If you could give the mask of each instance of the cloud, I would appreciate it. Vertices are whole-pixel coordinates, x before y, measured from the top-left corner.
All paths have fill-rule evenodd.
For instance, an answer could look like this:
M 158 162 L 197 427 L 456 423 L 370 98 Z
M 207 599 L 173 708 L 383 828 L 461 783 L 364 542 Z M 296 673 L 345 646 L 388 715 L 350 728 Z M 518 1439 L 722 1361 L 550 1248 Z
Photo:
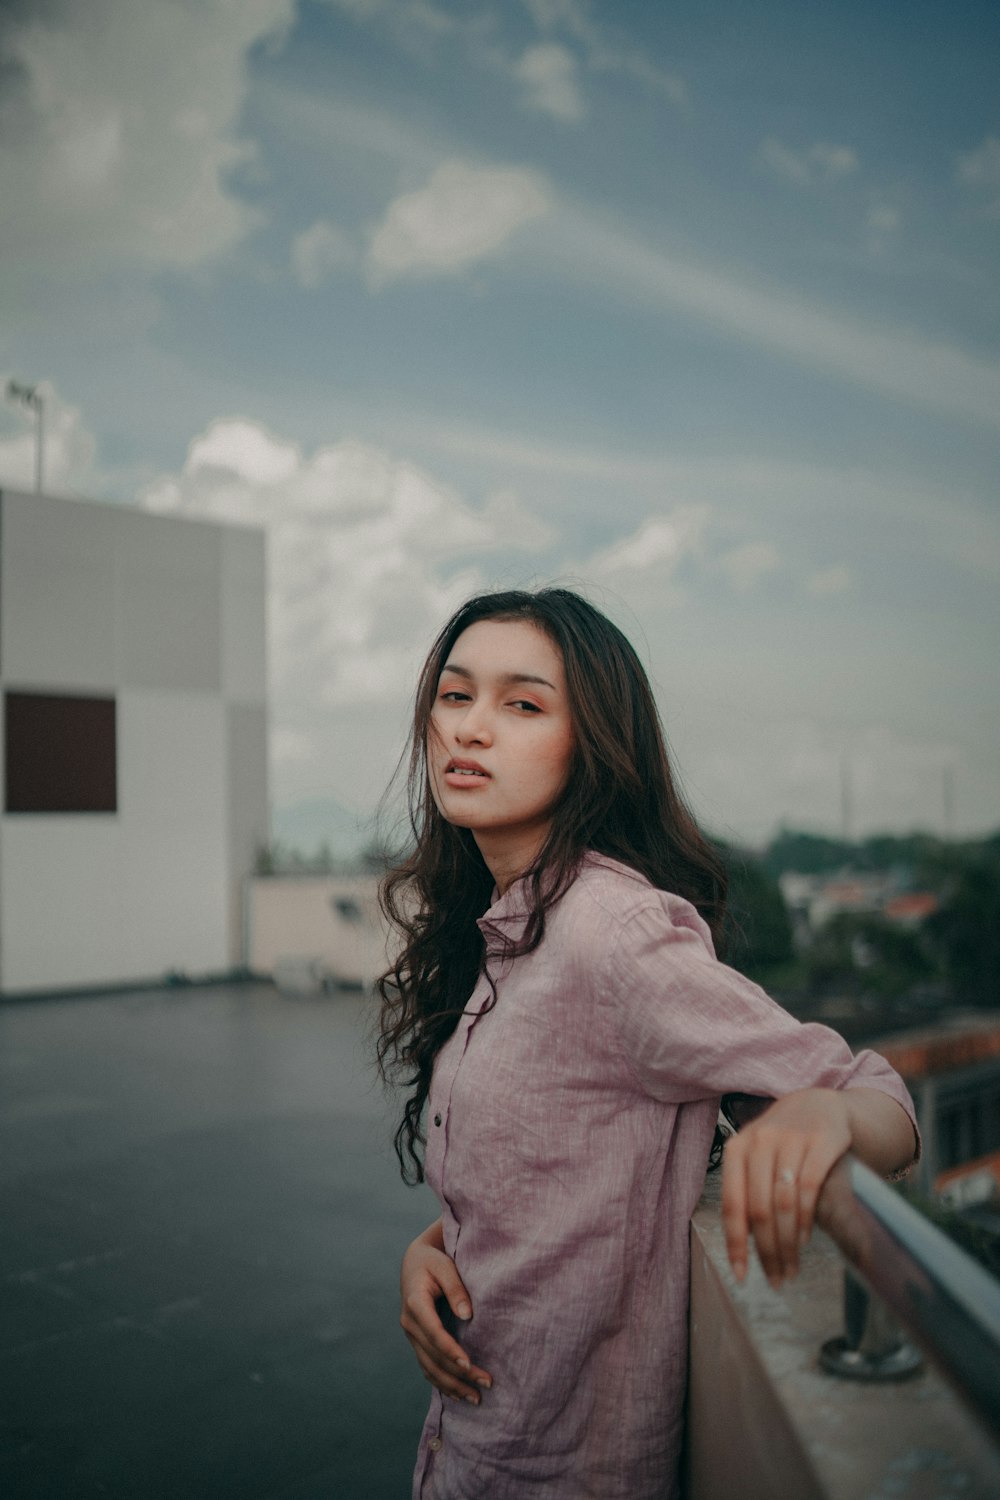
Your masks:
M 838 564 L 810 574 L 805 582 L 808 591 L 820 597 L 830 597 L 844 593 L 852 587 L 852 575 L 846 566 Z
M 809 150 L 809 157 L 820 171 L 830 177 L 837 177 L 851 174 L 858 169 L 858 159 L 854 150 L 849 147 L 818 142 Z
M 388 25 L 404 42 L 423 34 L 438 36 L 452 32 L 456 25 L 456 18 L 429 0 L 324 0 L 330 7 L 345 12 L 360 22 L 378 21 Z
M 630 76 L 656 92 L 660 93 L 679 109 L 688 102 L 688 90 L 686 82 L 672 70 L 659 67 L 644 55 L 602 48 L 591 57 L 591 65 L 597 71 L 606 71 Z
M 943 491 L 870 473 L 740 459 L 692 460 L 538 449 L 512 441 L 481 450 L 503 465 L 535 465 L 525 498 L 507 481 L 476 502 L 406 456 L 401 442 L 381 446 L 346 440 L 310 451 L 245 416 L 212 422 L 191 443 L 183 467 L 146 486 L 141 502 L 152 511 L 258 524 L 267 530 L 274 788 L 279 803 L 331 790 L 351 806 L 370 807 L 388 779 L 405 734 L 406 709 L 423 649 L 452 608 L 468 594 L 491 584 L 530 586 L 556 574 L 593 595 L 636 643 L 661 689 L 667 724 L 699 813 L 710 826 L 750 836 L 769 833 L 780 813 L 807 826 L 836 827 L 841 754 L 853 754 L 857 827 L 925 823 L 935 790 L 935 747 L 960 727 L 961 801 L 970 828 L 986 826 L 996 804 L 997 780 L 990 729 L 963 710 L 962 686 L 987 680 L 990 632 L 982 603 L 1000 576 L 1000 526 L 956 487 Z M 562 538 L 536 510 L 547 493 L 545 475 L 595 481 L 606 495 L 633 491 L 677 497 L 669 507 L 655 503 L 637 526 L 624 506 L 611 514 L 608 546 L 588 553 L 578 525 Z M 59 486 L 94 489 L 94 442 L 76 411 L 46 385 Z M 31 485 L 31 421 L 14 408 L 2 408 L 0 484 Z M 943 585 L 924 614 L 884 604 L 876 575 L 911 565 Z M 758 536 L 781 536 L 781 566 L 803 580 L 798 599 L 769 587 L 735 597 L 724 578 L 766 577 L 776 554 L 769 544 L 746 539 L 751 524 Z M 808 601 L 855 588 L 859 596 L 831 632 L 828 611 Z M 944 636 L 937 627 L 946 584 L 963 603 Z M 876 730 L 894 714 L 908 739 L 885 745 Z M 964 633 L 960 624 L 966 604 L 980 611 Z M 833 542 L 835 565 L 817 548 L 823 535 Z M 845 534 L 855 547 L 849 557 L 840 550 Z M 834 531 L 816 529 L 835 514 Z
M 905 541 L 906 549 L 936 568 L 942 565 L 970 579 L 986 579 L 1000 587 L 1000 515 L 973 489 L 956 481 L 936 485 L 923 471 L 904 468 L 897 473 L 865 464 L 824 465 L 741 454 L 680 456 L 675 450 L 562 442 L 473 422 L 457 423 L 434 409 L 393 412 L 391 427 L 397 447 L 410 445 L 437 461 L 470 463 L 501 486 L 516 482 L 528 495 L 550 497 L 558 504 L 585 504 L 589 516 L 613 514 L 624 532 L 638 515 L 665 508 L 663 502 L 729 517 L 730 536 L 740 534 L 740 516 L 752 513 L 755 529 L 766 536 L 797 536 L 796 574 L 804 579 L 822 560 L 813 558 L 812 546 L 827 517 L 836 514 L 858 543 L 858 556 L 842 560 L 854 568 L 864 560 L 864 539 L 873 523 Z
M 901 214 L 897 208 L 885 202 L 876 202 L 870 205 L 864 222 L 868 232 L 869 247 L 877 253 L 884 248 L 888 240 L 896 234 L 902 222 Z
M 99 267 L 127 261 L 151 268 L 191 268 L 228 250 L 256 223 L 254 213 L 229 190 L 228 175 L 252 158 L 252 145 L 238 137 L 237 124 L 246 89 L 247 49 L 290 23 L 294 0 L 204 0 L 195 6 L 166 0 L 91 0 L 85 7 L 68 0 L 52 0 L 47 6 L 9 12 L 0 23 L 0 61 L 5 85 L 4 130 L 0 135 L 0 200 L 3 204 L 0 252 L 14 263 Z
M 986 137 L 978 148 L 958 157 L 957 174 L 959 182 L 980 196 L 985 212 L 991 217 L 1000 216 L 1000 138 L 991 135 Z
M 524 0 L 525 6 L 539 31 L 546 34 L 561 33 L 578 44 L 588 68 L 594 72 L 609 72 L 631 77 L 679 106 L 687 101 L 687 88 L 682 78 L 673 71 L 653 63 L 647 55 L 618 44 L 611 33 L 606 31 L 593 20 L 589 7 L 580 0 Z
M 292 479 L 300 465 L 300 453 L 295 444 L 276 438 L 257 424 L 239 418 L 215 423 L 190 445 L 185 471 L 192 474 L 217 472 L 221 477 L 243 482 L 260 490 L 267 486 L 279 486 Z
M 718 565 L 736 589 L 742 592 L 748 592 L 763 578 L 779 569 L 781 565 L 781 560 L 776 548 L 771 543 L 751 542 L 729 550 L 720 556 Z
M 546 187 L 538 174 L 523 168 L 477 168 L 459 161 L 449 161 L 435 170 L 426 186 L 394 199 L 372 237 L 368 257 L 369 270 L 374 284 L 405 277 L 425 277 L 453 274 L 497 253 L 520 226 L 545 212 L 549 202 Z
M 556 43 L 540 43 L 527 49 L 514 67 L 514 73 L 523 86 L 523 96 L 528 106 L 562 121 L 575 122 L 581 119 L 585 111 L 578 80 L 576 60 L 566 48 Z
M 858 158 L 853 148 L 822 142 L 797 150 L 786 145 L 773 136 L 762 141 L 758 151 L 758 161 L 773 173 L 786 181 L 802 186 L 814 185 L 817 180 L 833 180 L 850 174 L 857 170 Z
M 661 576 L 674 574 L 683 557 L 700 552 L 708 513 L 705 507 L 681 507 L 666 517 L 651 517 L 633 534 L 596 553 L 587 563 L 587 571 L 599 576 L 615 577 L 626 574 L 643 573 L 654 570 Z
M 321 219 L 295 237 L 291 247 L 291 264 L 297 280 L 304 289 L 313 290 L 319 287 L 333 274 L 354 264 L 356 260 L 356 253 L 350 236 L 327 219 Z
M 922 829 L 942 834 L 947 823 L 945 769 L 965 763 L 960 746 L 934 735 L 921 740 L 880 723 L 836 730 L 825 720 L 797 718 L 745 724 L 735 745 L 730 737 L 711 735 L 698 745 L 699 775 L 706 805 L 728 810 L 738 806 L 741 833 L 761 842 L 774 835 L 776 816 L 787 826 L 821 831 L 836 836 L 844 832 L 843 784 L 847 775 L 850 792 L 848 835 L 856 837 L 877 831 Z
M 50 381 L 40 381 L 36 387 L 43 401 L 43 490 L 50 494 L 73 494 L 94 485 L 97 443 L 85 426 L 79 409 L 65 402 Z M 26 409 L 20 409 L 8 402 L 4 408 L 3 426 L 12 429 L 9 436 L 0 436 L 0 486 L 26 490 L 35 489 L 36 439 L 36 418 Z M 10 375 L 0 372 L 0 392 L 6 392 Z
M 759 161 L 777 175 L 788 181 L 803 185 L 808 184 L 811 180 L 811 174 L 808 163 L 801 154 L 794 151 L 773 138 L 767 138 L 760 146 L 758 152 Z
M 871 229 L 881 232 L 892 231 L 899 227 L 900 217 L 898 210 L 888 205 L 878 204 L 871 207 L 867 215 L 867 224 Z
M 835 305 L 797 295 L 785 285 L 665 251 L 594 204 L 558 197 L 550 186 L 528 173 L 529 180 L 544 196 L 547 209 L 531 245 L 537 270 L 583 286 L 602 300 L 620 296 L 650 311 L 685 315 L 726 336 L 776 352 L 805 368 L 831 375 L 863 390 L 875 391 L 901 402 L 991 430 L 1000 427 L 1000 364 L 908 328 L 862 320 Z M 409 175 L 425 172 L 449 145 L 411 130 L 385 112 L 363 110 L 336 100 L 304 101 L 282 94 L 280 103 L 292 125 L 311 141 L 328 140 L 332 133 L 343 149 L 368 148 Z M 423 260 L 404 229 L 398 236 L 384 223 L 377 232 L 380 253 L 414 267 L 403 274 L 415 274 Z M 514 462 L 561 465 L 563 459 L 516 440 L 508 445 Z M 890 232 L 884 211 L 871 228 L 874 234 Z M 431 267 L 418 274 L 442 274 L 435 258 L 427 252 Z M 381 273 L 370 255 L 369 273 L 377 283 Z M 468 434 L 455 435 L 457 444 L 468 447 Z M 566 453 L 567 473 L 577 460 Z M 628 468 L 620 458 L 611 467 Z
M 586 5 L 579 0 L 524 0 L 525 7 L 539 29 L 550 30 L 562 27 L 579 40 L 588 40 L 594 36 L 594 28 Z
M 377 104 L 372 98 L 352 99 L 332 93 L 319 94 L 302 92 L 287 81 L 266 77 L 257 81 L 255 90 L 258 106 L 265 110 L 271 124 L 306 152 L 352 160 L 376 188 L 381 181 L 398 186 L 400 180 L 412 180 L 429 173 L 452 153 L 453 137 Z M 321 192 L 326 184 L 318 183 Z
M 664 605 L 671 607 L 690 598 L 692 585 L 703 590 L 705 597 L 718 597 L 718 586 L 713 580 L 721 573 L 739 594 L 749 593 L 764 578 L 782 568 L 782 560 L 775 546 L 767 542 L 750 542 L 734 547 L 724 545 L 720 509 L 706 504 L 678 504 L 669 515 L 651 515 L 634 532 L 592 555 L 579 567 L 583 576 L 606 580 L 656 609 Z M 685 590 L 678 587 L 683 576 Z
M 525 513 L 512 493 L 494 495 L 483 508 L 474 509 L 458 492 L 414 464 L 373 447 L 349 440 L 308 453 L 245 417 L 217 421 L 191 443 L 182 472 L 164 475 L 144 491 L 141 504 L 154 511 L 265 526 L 269 536 L 270 657 L 275 727 L 304 753 L 294 734 L 302 712 L 403 702 L 415 681 L 414 644 L 429 641 L 443 617 L 459 600 L 484 583 L 480 560 L 493 553 L 533 550 L 553 533 Z
M 510 488 L 503 488 L 495 491 L 489 495 L 483 509 L 483 518 L 497 537 L 506 538 L 520 549 L 526 551 L 543 551 L 552 547 L 558 536 L 556 529 L 543 520 L 537 513 L 526 508 L 516 491 Z
M 813 370 L 822 371 L 898 400 L 994 430 L 1000 427 L 1000 364 L 905 330 L 863 322 L 808 301 L 783 288 L 668 254 L 591 209 L 564 201 L 550 208 L 546 246 L 564 281 L 569 275 L 607 295 L 614 288 L 650 308 L 683 312 L 729 335 L 776 351 Z
M 381 28 L 402 49 L 426 63 L 441 57 L 443 47 L 460 48 L 469 65 L 508 80 L 520 91 L 524 103 L 559 120 L 576 121 L 585 113 L 578 69 L 625 75 L 680 106 L 687 101 L 687 88 L 677 73 L 654 63 L 649 56 L 617 42 L 611 32 L 596 24 L 587 6 L 576 0 L 523 0 L 541 41 L 513 58 L 496 40 L 502 7 L 464 6 L 448 12 L 427 0 L 325 0 L 326 4 L 349 15 L 355 22 Z M 550 40 L 560 34 L 564 42 Z

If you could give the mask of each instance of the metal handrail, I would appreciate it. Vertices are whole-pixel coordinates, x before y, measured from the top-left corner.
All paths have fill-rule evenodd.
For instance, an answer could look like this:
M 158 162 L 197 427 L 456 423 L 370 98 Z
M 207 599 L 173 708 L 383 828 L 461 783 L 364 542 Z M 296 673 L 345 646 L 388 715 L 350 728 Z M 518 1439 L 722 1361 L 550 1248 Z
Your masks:
M 995 1436 L 1000 1440 L 1000 1283 L 861 1162 L 847 1155 L 831 1173 L 822 1191 L 816 1219 L 873 1294 L 882 1300 Z

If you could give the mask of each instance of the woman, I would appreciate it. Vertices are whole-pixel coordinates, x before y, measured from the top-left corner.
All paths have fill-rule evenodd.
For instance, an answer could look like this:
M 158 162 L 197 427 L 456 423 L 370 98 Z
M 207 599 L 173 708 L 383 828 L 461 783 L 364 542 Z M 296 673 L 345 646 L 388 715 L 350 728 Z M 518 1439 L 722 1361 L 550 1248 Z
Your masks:
M 395 1142 L 406 1175 L 431 1182 L 443 1213 L 407 1250 L 402 1269 L 402 1325 L 434 1393 L 420 1445 L 413 1495 L 424 1500 L 663 1500 L 675 1494 L 685 1379 L 689 1219 L 702 1187 L 722 1095 L 732 1090 L 776 1100 L 726 1145 L 722 1209 L 730 1262 L 745 1276 L 750 1234 L 772 1285 L 795 1273 L 823 1180 L 847 1149 L 884 1174 L 905 1168 L 916 1150 L 912 1106 L 896 1073 L 871 1052 L 855 1057 L 833 1031 L 800 1024 L 713 954 L 724 907 L 725 875 L 674 788 L 655 706 L 643 669 L 627 640 L 599 611 L 569 590 L 481 595 L 460 608 L 433 644 L 418 687 L 410 767 L 414 853 L 384 884 L 384 905 L 404 938 L 399 959 L 384 977 L 380 1064 L 404 1068 L 412 1088 Z

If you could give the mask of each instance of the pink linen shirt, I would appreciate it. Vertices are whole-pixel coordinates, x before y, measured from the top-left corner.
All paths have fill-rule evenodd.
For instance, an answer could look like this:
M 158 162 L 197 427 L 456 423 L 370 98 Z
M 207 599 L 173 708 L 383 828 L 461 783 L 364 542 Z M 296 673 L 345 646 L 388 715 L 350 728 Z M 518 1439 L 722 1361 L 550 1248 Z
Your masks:
M 776 1097 L 806 1086 L 880 1088 L 914 1114 L 905 1086 L 887 1063 L 869 1051 L 855 1057 L 836 1032 L 794 1020 L 754 984 L 716 960 L 707 926 L 688 901 L 656 889 L 623 865 L 592 853 L 564 897 L 548 913 L 545 937 L 535 952 L 510 959 L 503 944 L 521 936 L 526 916 L 523 887 L 516 883 L 479 921 L 498 998 L 491 1009 L 489 981 L 480 979 L 456 1030 L 436 1059 L 429 1100 L 425 1169 L 442 1207 L 444 1243 L 471 1294 L 474 1316 L 453 1330 L 472 1360 L 494 1376 L 478 1407 L 433 1395 L 419 1450 L 412 1497 L 421 1500 L 669 1500 L 676 1492 L 687 1362 L 689 1219 L 701 1193 L 721 1095 L 728 1091 Z

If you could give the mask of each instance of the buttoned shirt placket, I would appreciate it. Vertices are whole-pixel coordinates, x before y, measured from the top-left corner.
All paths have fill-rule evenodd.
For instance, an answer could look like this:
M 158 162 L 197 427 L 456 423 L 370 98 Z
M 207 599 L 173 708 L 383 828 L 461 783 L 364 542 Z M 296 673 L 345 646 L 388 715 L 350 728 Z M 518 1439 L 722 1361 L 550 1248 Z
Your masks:
M 466 1053 L 471 1032 L 492 1000 L 492 991 L 488 981 L 480 979 L 447 1047 L 439 1056 L 434 1072 L 429 1108 L 425 1169 L 442 1184 L 442 1221 L 447 1252 L 454 1259 L 462 1226 L 450 1203 L 447 1187 L 447 1170 L 451 1100 L 454 1083 Z M 443 1429 L 444 1397 L 436 1388 L 433 1393 L 430 1417 L 426 1428 L 422 1466 L 417 1493 L 424 1496 L 436 1455 L 443 1450 L 445 1442 Z

